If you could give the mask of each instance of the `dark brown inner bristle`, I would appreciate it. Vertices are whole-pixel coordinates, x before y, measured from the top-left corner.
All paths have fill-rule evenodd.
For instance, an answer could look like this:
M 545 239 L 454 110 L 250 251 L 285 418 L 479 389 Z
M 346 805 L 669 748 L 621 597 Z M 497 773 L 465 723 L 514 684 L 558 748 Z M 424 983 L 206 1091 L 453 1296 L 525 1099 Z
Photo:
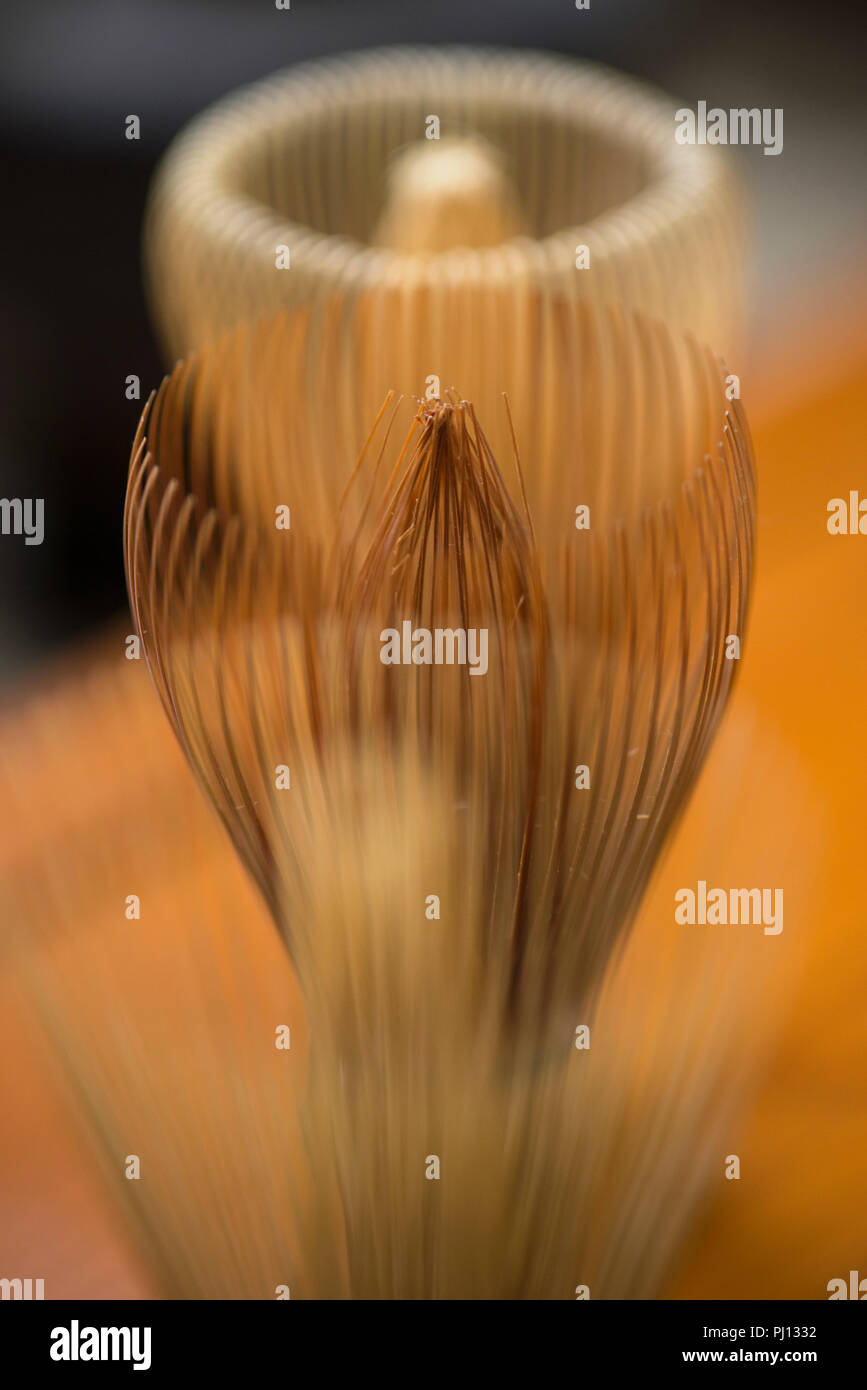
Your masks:
M 498 630 L 514 621 L 517 614 L 541 592 L 529 525 L 516 509 L 471 404 L 452 395 L 419 405 L 409 457 L 403 472 L 389 482 L 353 584 L 353 596 L 345 595 L 352 609 L 385 615 L 397 613 L 431 629 L 453 620 L 466 628 L 488 621 Z

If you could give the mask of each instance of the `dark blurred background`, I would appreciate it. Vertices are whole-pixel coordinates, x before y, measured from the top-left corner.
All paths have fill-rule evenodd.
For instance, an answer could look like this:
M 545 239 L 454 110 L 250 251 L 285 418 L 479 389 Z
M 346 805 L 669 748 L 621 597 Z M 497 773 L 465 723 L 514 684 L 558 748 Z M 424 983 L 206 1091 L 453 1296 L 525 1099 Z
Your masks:
M 0 10 L 0 165 L 5 199 L 0 284 L 0 496 L 45 498 L 45 539 L 41 546 L 24 546 L 23 537 L 0 536 L 0 682 L 8 688 L 125 607 L 120 523 L 129 450 L 142 403 L 125 399 L 125 378 L 137 374 L 145 397 L 163 372 L 141 288 L 140 229 L 149 179 L 169 140 L 189 118 L 230 89 L 301 59 L 388 43 L 483 43 L 544 49 L 600 60 L 656 84 L 689 105 L 784 107 L 785 147 L 777 159 L 753 149 L 733 152 L 753 193 L 758 241 L 753 317 L 766 326 L 808 279 L 862 260 L 866 208 L 863 5 L 765 0 L 591 0 L 590 11 L 576 11 L 573 0 L 416 0 L 294 0 L 288 13 L 267 0 L 52 0 L 9 4 Z M 141 141 L 124 139 L 124 117 L 133 112 L 141 118 Z

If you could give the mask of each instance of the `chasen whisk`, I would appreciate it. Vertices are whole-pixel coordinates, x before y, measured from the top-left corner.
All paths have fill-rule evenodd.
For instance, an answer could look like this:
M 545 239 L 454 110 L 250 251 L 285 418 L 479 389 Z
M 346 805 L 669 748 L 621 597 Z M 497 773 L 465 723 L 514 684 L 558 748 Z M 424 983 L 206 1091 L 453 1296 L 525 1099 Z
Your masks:
M 196 1130 L 171 1087 L 176 1126 L 158 1182 L 133 1200 L 136 1227 L 166 1290 L 267 1298 L 283 1287 L 313 1297 L 504 1297 L 645 1296 L 654 1290 L 703 1181 L 735 1088 L 726 1028 L 744 980 L 635 951 L 629 932 L 658 857 L 695 782 L 730 692 L 745 626 L 752 560 L 754 483 L 749 433 L 721 362 L 683 328 L 729 347 L 738 337 L 737 196 L 725 161 L 671 144 L 666 103 L 615 76 L 533 55 L 395 50 L 282 75 L 206 114 L 170 153 L 151 199 L 146 242 L 151 296 L 168 352 L 185 354 L 147 406 L 133 448 L 124 525 L 127 579 L 135 624 L 158 692 L 186 757 L 253 880 L 300 982 L 310 1060 L 275 1081 L 252 1046 L 248 1166 L 236 1128 L 246 1100 L 227 1051 L 206 1109 L 209 1136 L 226 1120 L 218 1173 L 195 1201 L 185 1194 Z M 120 1054 L 106 1059 L 85 1027 L 78 1055 L 104 1148 L 117 1147 L 132 1122 L 128 1081 L 144 1052 L 138 1028 L 120 1029 Z M 222 907 L 245 917 L 225 960 L 259 959 L 262 918 L 232 892 Z M 273 1034 L 273 998 L 258 977 L 240 1016 Z M 161 1098 L 144 1088 L 142 1123 L 156 1146 Z M 262 1203 L 249 1199 L 227 1209 L 245 1173 L 263 1183 Z M 221 1204 L 212 1236 L 198 1240 L 195 1217 Z M 593 1026 L 605 1044 L 581 1056 L 575 1036 Z M 207 956 L 205 920 L 192 933 Z

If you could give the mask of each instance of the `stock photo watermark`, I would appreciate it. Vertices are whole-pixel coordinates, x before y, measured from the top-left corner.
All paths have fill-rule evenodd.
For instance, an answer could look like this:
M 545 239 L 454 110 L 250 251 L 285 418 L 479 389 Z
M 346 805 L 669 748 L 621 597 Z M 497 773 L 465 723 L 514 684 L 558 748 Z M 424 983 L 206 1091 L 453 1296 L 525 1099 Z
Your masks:
M 697 889 L 682 888 L 675 891 L 675 922 L 682 925 L 763 925 L 764 935 L 779 935 L 783 929 L 783 889 L 708 888 L 706 880 L 698 880 Z
M 749 145 L 762 146 L 765 156 L 778 156 L 783 151 L 783 108 L 734 108 L 727 110 L 715 107 L 708 109 L 706 101 L 698 101 L 696 110 L 682 107 L 675 112 L 675 140 L 682 145 Z
M 380 634 L 380 660 L 383 665 L 469 665 L 471 676 L 485 675 L 488 668 L 488 629 L 413 628 L 412 621 L 403 620 L 400 631 L 395 628 L 384 628 Z
M 36 499 L 2 498 L 0 502 L 0 534 L 5 535 L 23 536 L 25 545 L 41 545 L 44 538 L 44 499 Z

